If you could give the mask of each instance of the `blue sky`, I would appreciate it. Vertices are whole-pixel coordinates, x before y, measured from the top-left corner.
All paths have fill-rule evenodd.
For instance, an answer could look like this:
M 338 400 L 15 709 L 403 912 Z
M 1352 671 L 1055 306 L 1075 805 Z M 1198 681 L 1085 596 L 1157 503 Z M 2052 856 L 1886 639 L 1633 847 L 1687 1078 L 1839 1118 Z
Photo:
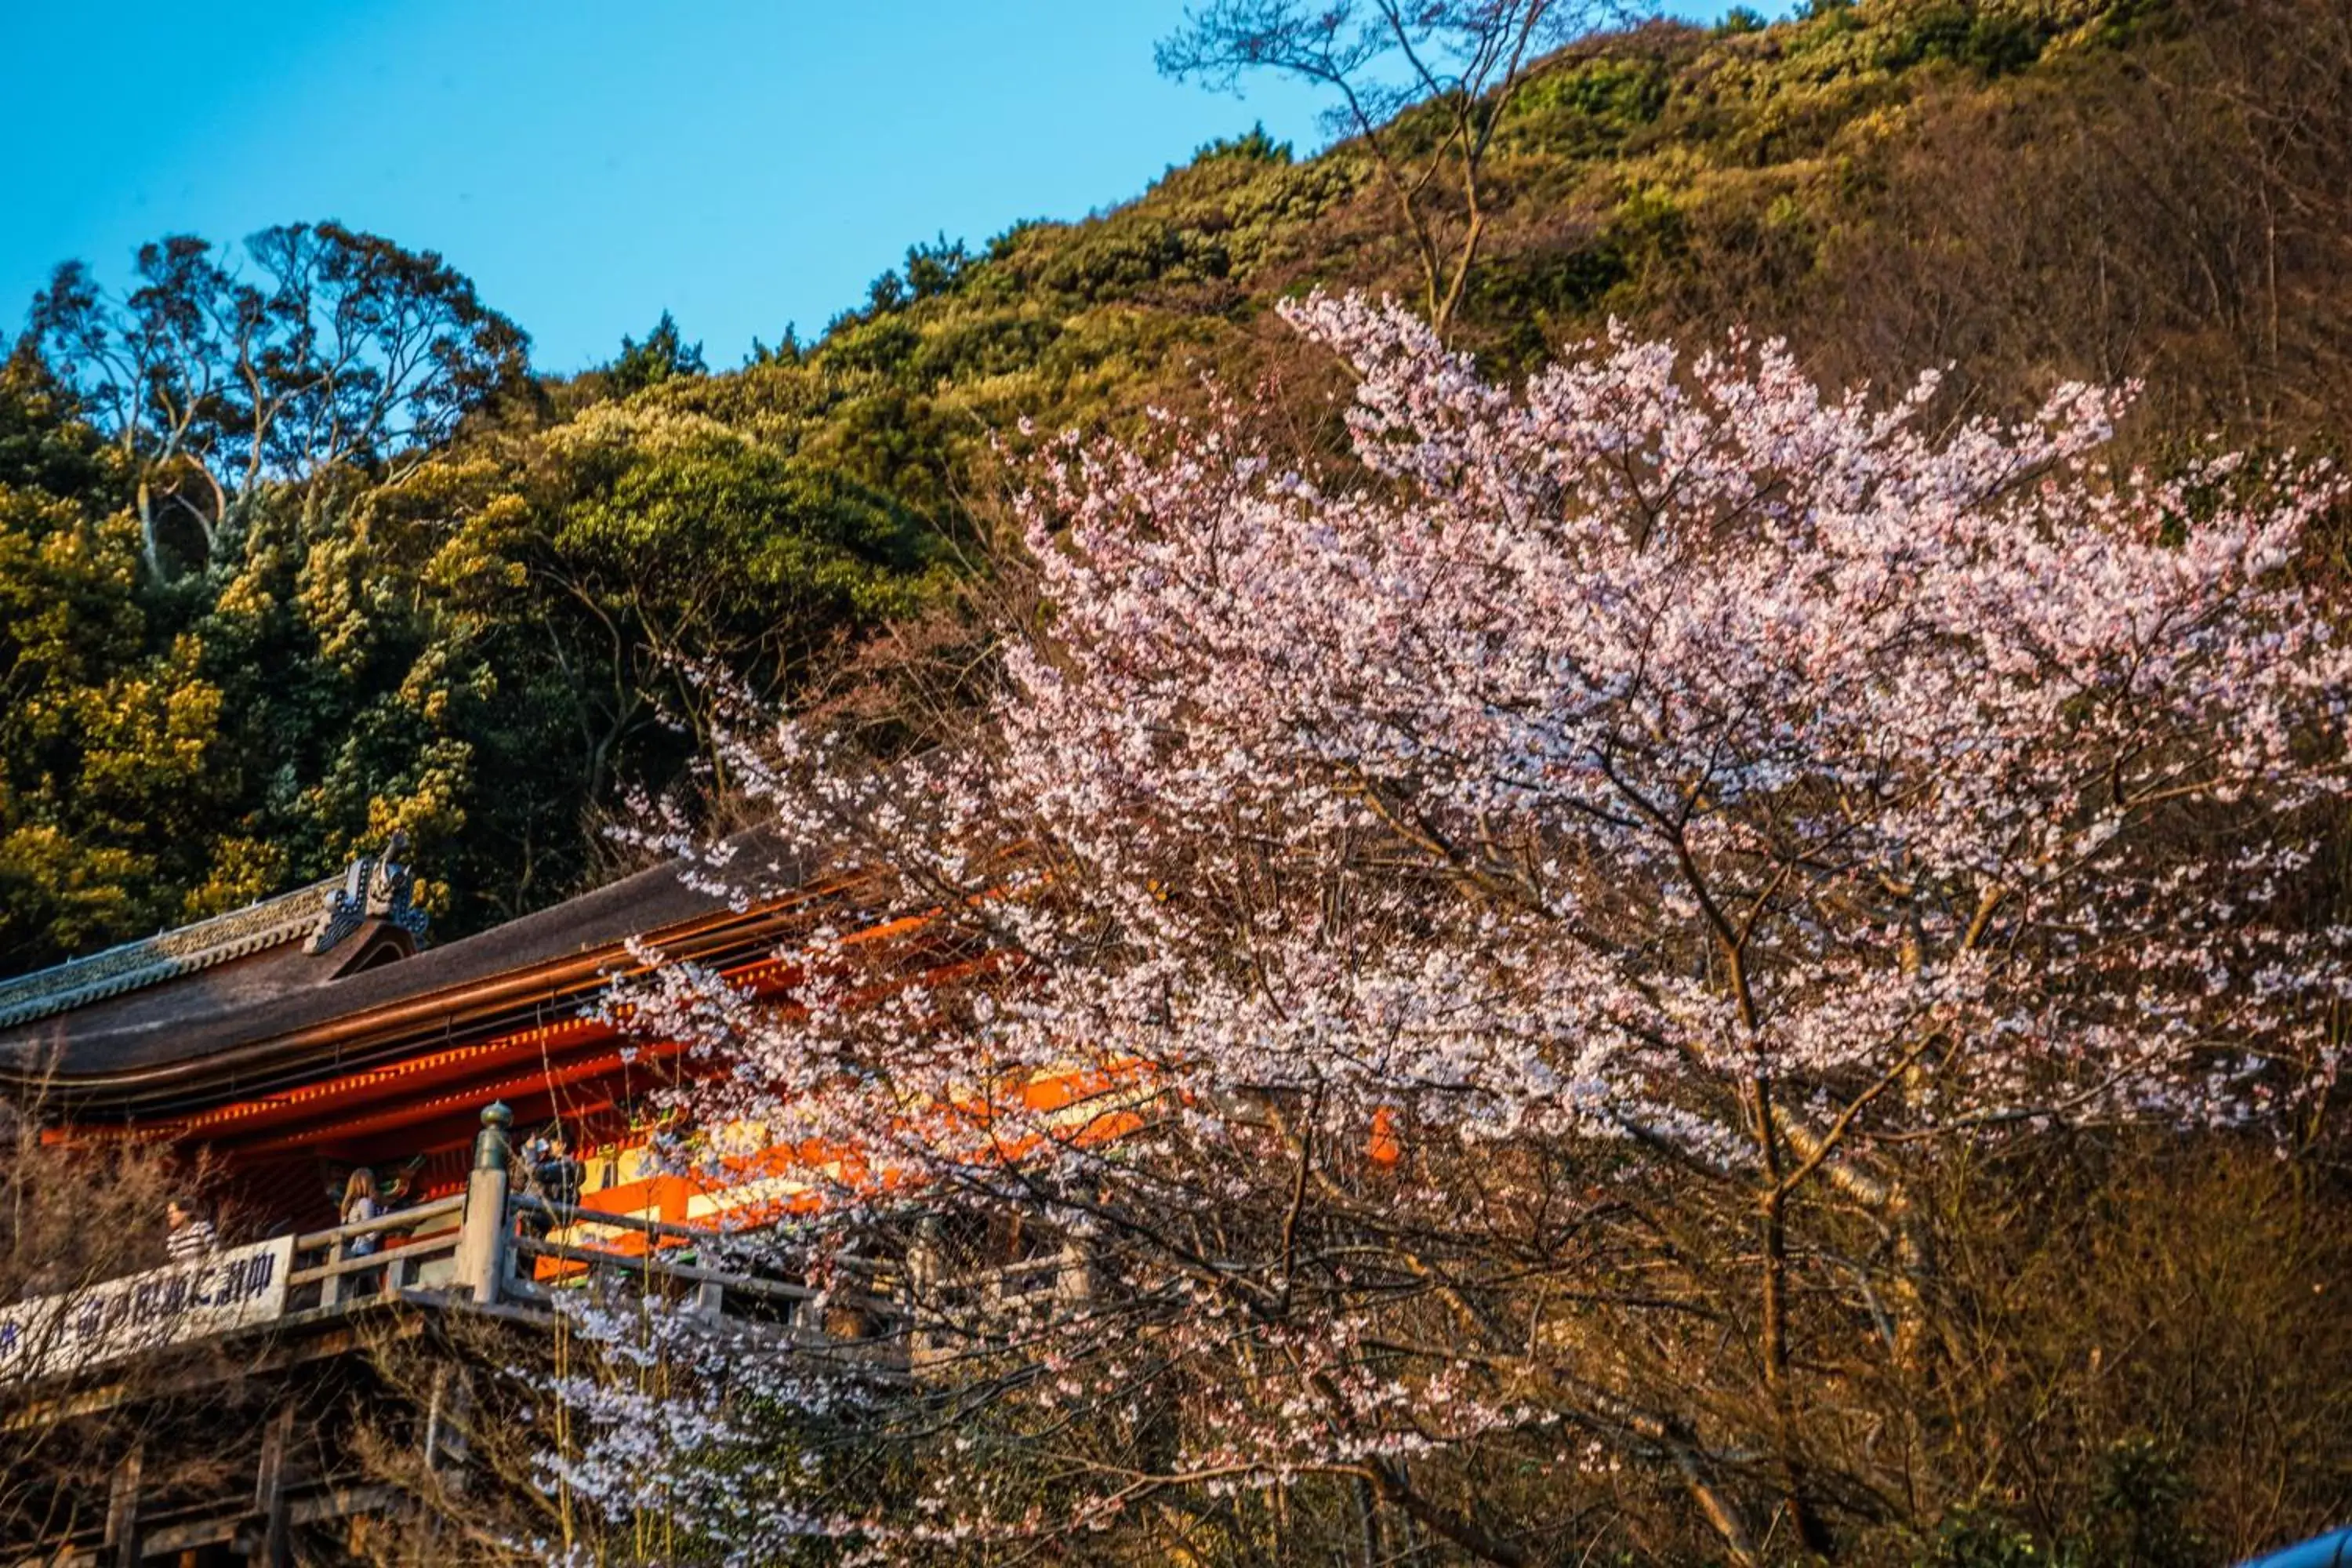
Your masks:
M 1181 0 L 278 0 L 275 5 L 126 0 L 104 7 L 0 0 L 0 112 L 13 153 L 0 179 L 0 321 L 10 337 L 57 261 L 81 257 L 119 280 L 141 241 L 180 231 L 231 241 L 270 223 L 330 217 L 444 254 L 530 333 L 541 368 L 563 372 L 600 362 L 668 308 L 717 368 L 740 362 L 754 335 L 774 341 L 789 321 L 812 334 L 915 241 L 942 233 L 979 243 L 1022 217 L 1072 217 L 1126 198 L 1202 142 L 1258 122 L 1304 149 L 1318 141 L 1316 97 L 1268 78 L 1238 100 L 1158 79 L 1150 47 L 1181 16 Z

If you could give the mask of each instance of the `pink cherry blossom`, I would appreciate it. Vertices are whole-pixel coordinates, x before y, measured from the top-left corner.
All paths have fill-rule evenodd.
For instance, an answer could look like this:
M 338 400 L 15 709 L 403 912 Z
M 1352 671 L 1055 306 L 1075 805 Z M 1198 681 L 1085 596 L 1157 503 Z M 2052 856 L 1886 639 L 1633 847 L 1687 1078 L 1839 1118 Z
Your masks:
M 1901 1235 L 1906 1181 L 1930 1150 L 2114 1119 L 2282 1130 L 2339 1068 L 2329 1011 L 2352 998 L 2347 932 L 2306 919 L 2319 832 L 2347 795 L 2347 652 L 2295 567 L 2305 534 L 2344 491 L 2324 465 L 2215 455 L 2165 475 L 2112 472 L 2100 459 L 2126 395 L 2067 385 L 2027 423 L 1937 425 L 1933 375 L 1897 395 L 1822 393 L 1778 344 L 1735 341 L 1697 357 L 1616 332 L 1509 387 L 1394 307 L 1316 294 L 1284 313 L 1354 367 L 1353 459 L 1300 473 L 1267 457 L 1238 418 L 1050 449 L 1021 506 L 1044 616 L 1006 631 L 1001 693 L 968 743 L 883 767 L 811 725 L 739 731 L 729 765 L 776 817 L 776 870 L 708 863 L 706 875 L 748 897 L 785 883 L 785 864 L 856 867 L 861 891 L 809 942 L 791 1008 L 754 1007 L 708 976 L 674 967 L 622 997 L 636 1027 L 695 1042 L 711 1070 L 686 1098 L 707 1138 L 678 1152 L 725 1167 L 722 1126 L 859 1154 L 806 1179 L 827 1192 L 827 1227 L 912 1236 L 940 1214 L 1016 1215 L 1091 1259 L 1088 1290 L 976 1317 L 953 1301 L 918 1302 L 967 1348 L 970 1416 L 903 1510 L 833 1521 L 887 1557 L 951 1542 L 1096 1528 L 1156 1488 L 1263 1489 L 1345 1476 L 1469 1552 L 1505 1561 L 1502 1531 L 1412 1480 L 1492 1443 L 1601 1473 L 1630 1461 L 1684 1475 L 1734 1559 L 1756 1556 L 1727 1455 L 1784 1439 L 1801 1414 L 1786 1299 L 1809 1195 L 1830 1190 Z M 1759 1261 L 1707 1289 L 1761 1291 L 1752 1322 L 1766 1427 L 1742 1431 L 1595 1365 L 1550 1365 L 1542 1318 L 1578 1291 L 1627 1293 L 1496 1212 L 1570 1227 L 1635 1192 L 1706 1208 Z M 1850 1335 L 1904 1354 L 1906 1295 L 1893 1262 L 1851 1289 Z M 1800 1526 L 1812 1501 L 1793 1458 L 1775 1483 Z M 1392 1172 L 1364 1152 L 1376 1117 L 1406 1156 Z M 780 1482 L 779 1517 L 803 1530 L 822 1511 Z M 613 1418 L 681 1453 L 665 1414 Z M 907 1430 L 875 1392 L 868 1436 Z

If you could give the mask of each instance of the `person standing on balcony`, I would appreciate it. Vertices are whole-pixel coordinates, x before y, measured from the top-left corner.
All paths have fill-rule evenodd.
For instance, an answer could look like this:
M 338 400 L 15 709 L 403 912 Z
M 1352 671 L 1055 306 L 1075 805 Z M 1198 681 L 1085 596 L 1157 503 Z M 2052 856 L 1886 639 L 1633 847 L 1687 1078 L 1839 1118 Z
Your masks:
M 213 1251 L 218 1242 L 215 1227 L 195 1199 L 183 1196 L 171 1199 L 167 1205 L 166 1215 L 167 1223 L 166 1253 L 172 1263 L 193 1261 Z
M 571 1156 L 560 1130 L 530 1139 L 524 1151 L 523 1163 L 526 1190 L 545 1203 L 567 1209 L 575 1207 L 581 1199 L 585 1173 L 583 1163 Z M 534 1239 L 543 1239 L 561 1222 L 542 1210 L 525 1214 L 522 1229 Z
M 346 1180 L 341 1205 L 339 1223 L 346 1227 L 377 1218 L 383 1212 L 378 1201 L 376 1182 L 371 1167 L 354 1167 Z M 367 1257 L 378 1252 L 383 1243 L 382 1232 L 371 1232 L 350 1239 L 343 1253 L 346 1258 Z M 352 1276 L 352 1284 L 357 1293 L 369 1293 L 378 1287 L 381 1276 L 370 1272 Z
M 347 1179 L 341 1200 L 339 1223 L 346 1227 L 379 1217 L 383 1211 L 378 1202 L 375 1179 L 370 1167 L 362 1166 L 353 1169 Z M 348 1249 L 349 1256 L 362 1256 L 375 1252 L 381 1245 L 381 1233 L 371 1233 L 352 1239 Z

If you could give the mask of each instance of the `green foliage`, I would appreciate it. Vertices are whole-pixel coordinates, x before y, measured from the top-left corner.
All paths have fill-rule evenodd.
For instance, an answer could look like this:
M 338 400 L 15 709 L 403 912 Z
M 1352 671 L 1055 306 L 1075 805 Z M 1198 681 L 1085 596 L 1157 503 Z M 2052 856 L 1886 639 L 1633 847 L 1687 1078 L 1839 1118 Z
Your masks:
M 604 614 L 636 617 L 651 643 L 708 658 L 786 636 L 806 640 L 844 616 L 886 617 L 913 608 L 929 551 L 919 526 L 906 510 L 833 469 L 812 465 L 706 416 L 648 404 L 602 406 L 555 434 L 548 445 L 559 468 L 527 539 L 546 555 L 541 568 L 598 600 Z
M 1673 81 L 1664 61 L 1654 57 L 1628 58 L 1601 56 L 1531 79 L 1513 99 L 1507 121 L 1508 146 L 1523 153 L 1543 153 L 1582 159 L 1601 156 L 1625 148 L 1643 129 L 1655 123 L 1666 110 Z
M 2115 1444 L 2101 1459 L 2095 1484 L 2080 1555 L 2086 1563 L 2120 1568 L 2194 1568 L 2215 1560 L 2215 1548 L 2188 1521 L 2194 1493 L 2177 1450 L 2151 1436 L 2141 1436 Z
M 0 374 L 0 964 L 16 967 L 128 937 L 180 913 L 180 890 L 207 877 L 219 795 L 215 758 L 224 693 L 204 676 L 201 641 L 161 628 L 140 596 L 140 531 L 123 511 L 100 510 L 114 497 L 111 473 L 57 388 L 20 357 Z
M 427 874 L 423 894 L 446 936 L 526 911 L 576 889 L 596 855 L 590 826 L 627 788 L 670 788 L 702 746 L 707 701 L 679 666 L 703 663 L 775 693 L 844 637 L 924 607 L 947 581 L 938 536 L 926 518 L 856 478 L 862 468 L 920 489 L 902 467 L 925 456 L 843 444 L 855 421 L 829 424 L 809 445 L 768 406 L 740 426 L 694 411 L 691 399 L 714 384 L 668 315 L 579 387 L 589 399 L 551 425 L 529 404 L 484 415 L 467 436 L 394 470 L 346 464 L 247 488 L 201 567 L 161 579 L 145 565 L 142 528 L 127 507 L 133 458 L 83 420 L 71 395 L 27 352 L 0 372 L 0 971 L 26 967 L 258 898 L 335 868 L 397 827 L 410 834 Z M 805 416 L 841 405 L 837 388 L 812 384 L 795 405 Z M 877 414 L 875 425 L 902 434 L 910 422 Z
M 2063 1564 L 2046 1552 L 2032 1533 L 1995 1512 L 1965 1506 L 1949 1512 L 1913 1562 L 1914 1568 L 2063 1568 Z
M 2202 1568 L 2217 1560 L 2215 1549 L 2187 1522 L 2193 1495 L 2177 1454 L 2147 1436 L 2120 1440 L 2095 1458 L 2088 1497 L 2053 1545 L 1998 1509 L 1967 1504 L 1949 1510 L 1911 1559 L 1910 1568 Z
M 708 373 L 699 342 L 686 344 L 670 312 L 666 309 L 643 343 L 625 336 L 619 356 L 603 371 L 611 395 L 626 396 L 679 375 L 700 375 Z
M 1036 274 L 1039 284 L 1050 291 L 1088 305 L 1134 294 L 1164 281 L 1200 282 L 1222 279 L 1231 270 L 1231 256 L 1216 236 L 1136 211 L 1081 232 Z
M 2023 69 L 2038 58 L 2045 39 L 2032 19 L 1966 0 L 1938 0 L 1912 14 L 1887 41 L 1885 61 L 1890 68 L 1902 71 L 1931 59 L 1947 59 L 1990 78 Z
M 903 268 L 905 294 L 910 302 L 937 298 L 953 291 L 972 262 L 972 257 L 962 239 L 950 243 L 943 233 L 931 244 L 918 244 L 909 248 Z
M 889 378 L 908 366 L 921 338 L 918 329 L 897 314 L 896 306 L 877 310 L 866 320 L 839 321 L 827 337 L 828 362 L 836 367 Z
M 527 339 L 510 321 L 482 305 L 471 282 L 439 257 L 332 223 L 273 226 L 247 238 L 243 262 L 198 237 L 178 235 L 140 247 L 133 289 L 117 299 L 81 261 L 65 262 L 34 300 L 26 342 L 74 397 L 79 413 L 106 434 L 131 472 L 145 569 L 159 583 L 224 558 L 265 484 L 308 486 L 345 468 L 373 474 L 448 440 L 469 416 L 514 393 L 525 372 Z
M 746 362 L 747 367 L 772 364 L 794 364 L 800 363 L 806 353 L 806 346 L 799 339 L 796 323 L 788 322 L 777 344 L 771 346 L 755 335 Z
M 871 282 L 864 312 L 849 312 L 835 320 L 833 330 L 836 332 L 924 300 L 952 293 L 974 260 L 967 246 L 960 239 L 950 244 L 942 233 L 935 242 L 910 246 L 901 268 L 886 271 Z
M 15 679 L 47 694 L 6 731 L 7 825 L 79 915 L 11 900 L 24 962 L 318 874 L 395 821 L 415 833 L 448 932 L 533 907 L 575 887 L 593 858 L 583 823 L 629 786 L 672 786 L 697 751 L 695 700 L 658 656 L 715 658 L 762 690 L 786 693 L 828 649 L 939 603 L 989 528 L 998 437 L 1017 425 L 1132 425 L 1148 405 L 1194 406 L 1204 370 L 1236 386 L 1312 386 L 1328 371 L 1264 320 L 1271 301 L 1314 286 L 1418 292 L 1394 193 L 1352 144 L 1303 158 L 1257 127 L 1206 144 L 1135 198 L 1078 223 L 1023 222 L 978 247 L 942 235 L 914 247 L 814 342 L 790 330 L 740 371 L 713 374 L 667 313 L 598 372 L 489 395 L 520 341 L 440 258 L 328 226 L 268 231 L 252 255 L 444 300 L 480 363 L 424 436 L 253 484 L 226 528 L 192 467 L 167 461 L 20 352 L 0 405 L 7 584 L 46 652 Z M 1736 321 L 1783 333 L 1831 380 L 1957 361 L 1954 384 L 1993 406 L 2030 406 L 2053 378 L 2161 371 L 2203 430 L 2261 408 L 2341 407 L 2313 378 L 2332 361 L 2312 312 L 2243 310 L 2242 333 L 2210 305 L 2164 313 L 2148 290 L 2260 250 L 2255 229 L 2181 232 L 2160 211 L 2217 212 L 2242 187 L 2223 153 L 2162 208 L 2140 172 L 2063 161 L 2065 149 L 2135 146 L 2183 117 L 2139 103 L 2154 80 L 2192 78 L 2207 34 L 2170 0 L 1822 0 L 1786 23 L 1736 10 L 1712 30 L 1662 23 L 1582 43 L 1536 68 L 1495 132 L 1482 249 L 1458 325 L 1463 345 L 1510 368 L 1617 318 L 1701 336 Z M 183 240 L 152 248 L 150 304 L 230 287 L 211 247 Z M 49 358 L 111 321 L 86 270 L 51 298 Z M 34 736 L 32 714 L 121 709 L 94 757 Z M 2320 300 L 2329 253 L 2295 242 L 2279 297 Z M 2054 320 L 2086 258 L 2099 257 L 2111 302 Z M 241 453 L 225 405 L 204 460 Z M 125 767 L 119 752 L 152 744 L 155 768 Z M 1439 134 L 1443 117 L 1423 113 L 1398 135 Z M 2275 389 L 2303 375 L 2302 405 Z
M 35 348 L 27 342 L 0 363 L 0 485 L 39 489 L 53 497 L 88 497 L 127 501 L 130 492 L 118 459 L 94 427 L 78 417 L 74 397 L 56 379 Z
M 1216 139 L 1197 148 L 1192 162 L 1196 168 L 1223 159 L 1246 163 L 1269 163 L 1287 165 L 1295 160 L 1290 142 L 1276 142 L 1266 133 L 1261 121 L 1248 132 L 1236 136 Z

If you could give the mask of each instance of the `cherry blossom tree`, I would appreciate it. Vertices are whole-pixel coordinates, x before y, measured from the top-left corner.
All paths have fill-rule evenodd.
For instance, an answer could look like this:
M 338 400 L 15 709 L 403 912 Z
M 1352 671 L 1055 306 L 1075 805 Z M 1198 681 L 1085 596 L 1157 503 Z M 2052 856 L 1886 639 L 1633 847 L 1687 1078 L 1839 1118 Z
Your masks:
M 2344 492 L 2323 466 L 2211 456 L 2164 477 L 2110 471 L 2099 458 L 2125 395 L 2068 385 L 2032 422 L 1929 427 L 1934 376 L 1896 395 L 1824 395 L 1772 343 L 1698 354 L 1616 334 L 1505 387 L 1396 308 L 1317 295 L 1285 314 L 1354 367 L 1353 459 L 1312 476 L 1270 462 L 1234 417 L 1137 443 L 1061 441 L 1024 502 L 1036 607 L 1006 631 L 1002 696 L 969 742 L 883 767 L 796 723 L 740 741 L 735 766 L 800 862 L 862 867 L 860 910 L 810 948 L 792 1007 L 761 1010 L 684 968 L 622 997 L 636 1027 L 695 1041 L 709 1063 L 678 1158 L 727 1159 L 718 1130 L 794 1152 L 829 1206 L 791 1243 L 823 1254 L 833 1233 L 903 1259 L 924 1375 L 824 1418 L 844 1442 L 899 1456 L 887 1488 L 812 1496 L 778 1476 L 792 1514 L 893 1556 L 1015 1554 L 1058 1532 L 1143 1531 L 1133 1555 L 1273 1553 L 1301 1531 L 1501 1563 L 1577 1559 L 1612 1486 L 1674 1489 L 1696 1552 L 1749 1563 L 1936 1505 L 1919 1392 L 1951 1379 L 1923 1191 L 1940 1160 L 2063 1130 L 2146 1123 L 2292 1139 L 2326 1111 L 2352 970 L 2313 864 L 2346 796 L 2347 656 L 2295 564 L 2305 534 Z M 705 849 L 702 873 L 751 897 L 784 860 Z M 1019 1268 L 959 1280 L 958 1248 Z

